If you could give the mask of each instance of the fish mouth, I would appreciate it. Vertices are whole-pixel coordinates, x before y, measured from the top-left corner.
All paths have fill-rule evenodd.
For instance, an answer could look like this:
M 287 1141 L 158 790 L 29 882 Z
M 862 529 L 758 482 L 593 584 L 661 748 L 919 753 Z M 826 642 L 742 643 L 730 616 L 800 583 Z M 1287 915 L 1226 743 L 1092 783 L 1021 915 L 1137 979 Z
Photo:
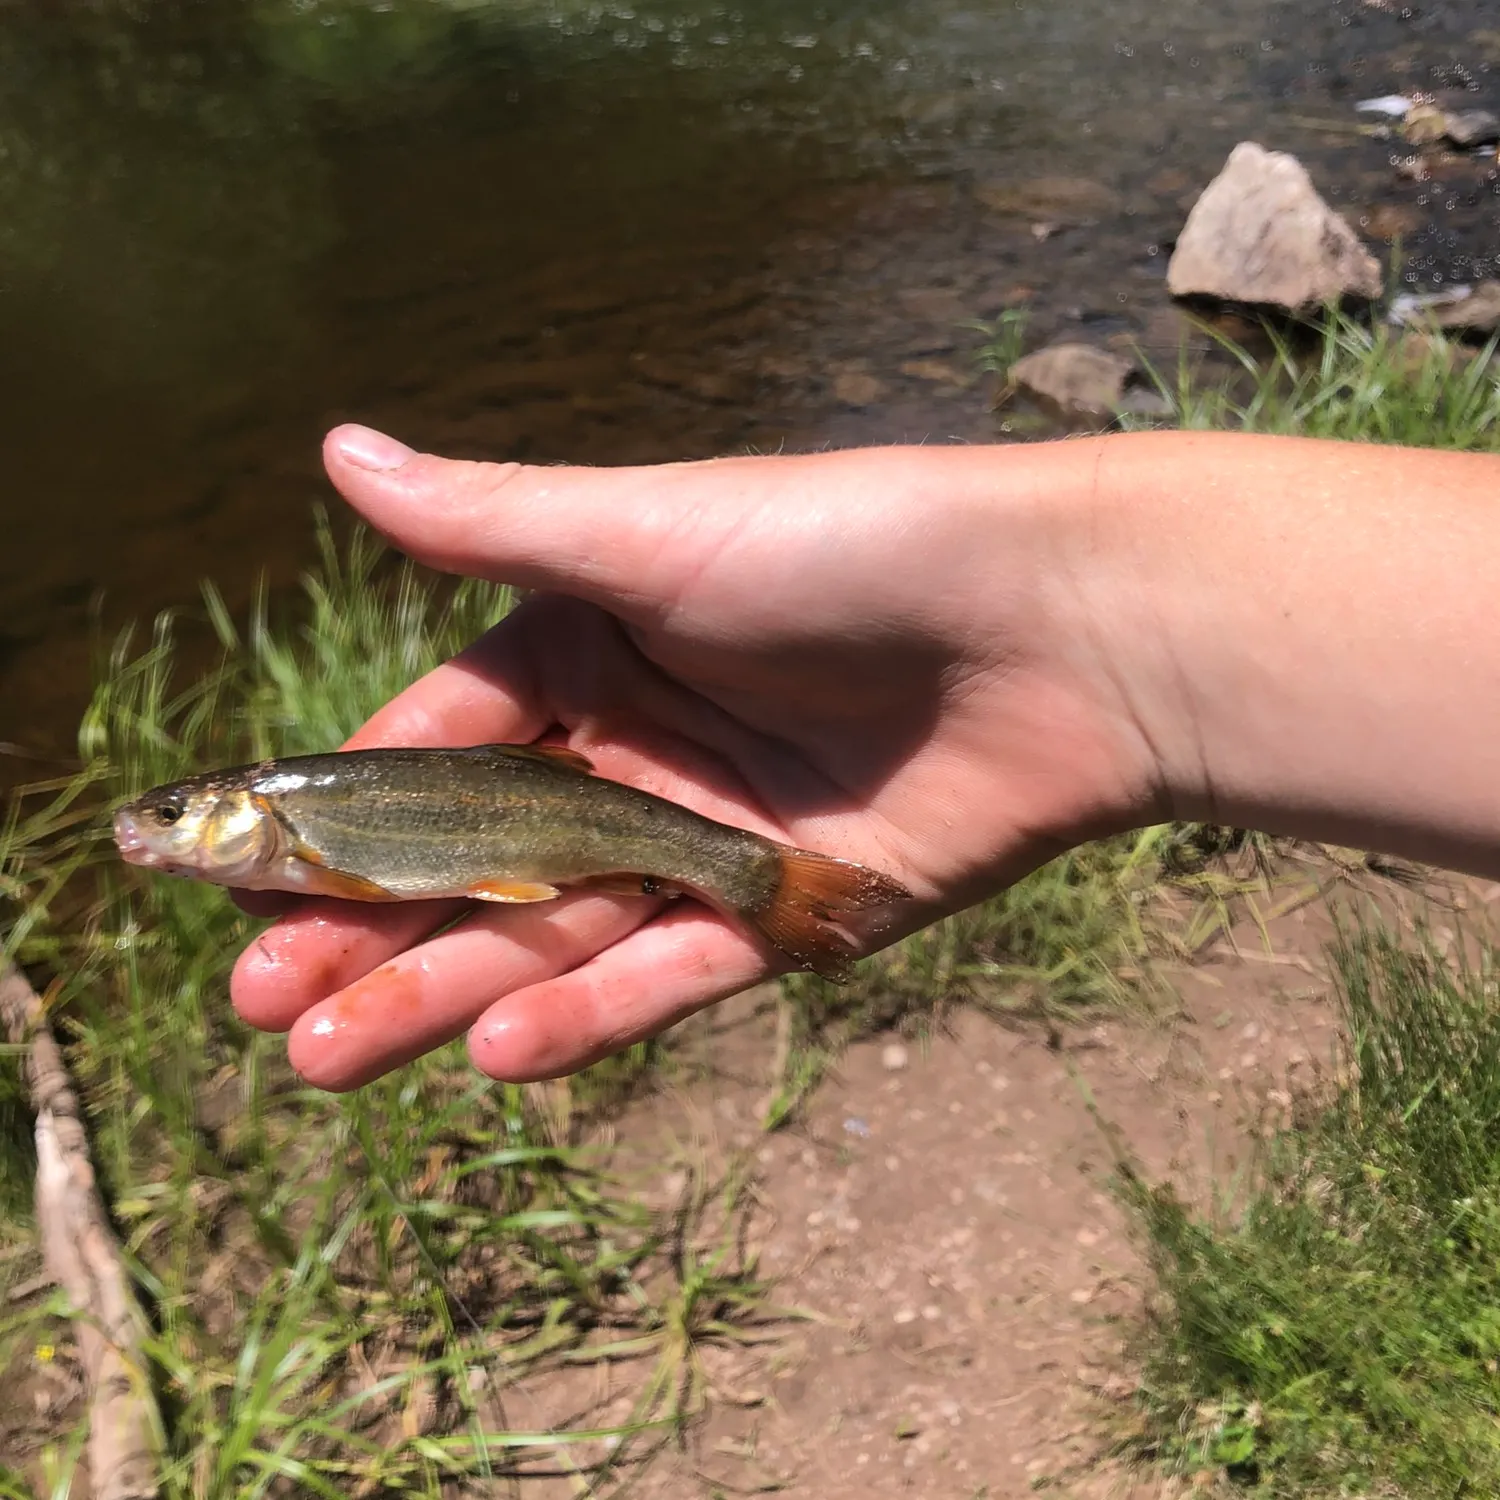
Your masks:
M 150 846 L 146 837 L 128 809 L 120 809 L 113 817 L 113 837 L 118 851 L 124 861 L 135 865 L 150 866 L 161 863 L 160 857 Z

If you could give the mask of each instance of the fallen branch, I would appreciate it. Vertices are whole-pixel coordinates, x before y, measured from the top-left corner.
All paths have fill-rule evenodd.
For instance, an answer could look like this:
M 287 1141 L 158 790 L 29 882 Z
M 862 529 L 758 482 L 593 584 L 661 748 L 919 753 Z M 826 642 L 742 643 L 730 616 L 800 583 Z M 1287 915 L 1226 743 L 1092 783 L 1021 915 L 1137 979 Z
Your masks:
M 43 1257 L 50 1274 L 65 1290 L 71 1302 L 90 1405 L 89 1464 L 92 1494 L 98 1500 L 145 1500 L 158 1494 L 150 1405 L 140 1350 L 145 1323 L 132 1292 L 117 1241 L 97 1193 L 80 1106 L 61 1053 L 49 1029 L 43 1004 L 25 977 L 8 961 L 0 959 L 0 1025 L 13 1045 L 28 1048 L 26 1070 L 36 1121 L 35 1134 L 37 1153 L 36 1208 Z

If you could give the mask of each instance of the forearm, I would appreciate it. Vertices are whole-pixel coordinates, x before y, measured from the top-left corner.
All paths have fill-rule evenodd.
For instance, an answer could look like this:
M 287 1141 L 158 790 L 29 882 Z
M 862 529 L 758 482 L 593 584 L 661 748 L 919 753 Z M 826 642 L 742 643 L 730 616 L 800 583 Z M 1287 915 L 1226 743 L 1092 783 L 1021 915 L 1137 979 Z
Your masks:
M 1374 446 L 1215 434 L 1164 433 L 1110 437 L 1096 444 L 1086 549 L 1096 617 L 1113 638 L 1136 717 L 1161 769 L 1161 794 L 1170 813 L 1380 849 L 1475 872 L 1500 872 L 1500 458 Z

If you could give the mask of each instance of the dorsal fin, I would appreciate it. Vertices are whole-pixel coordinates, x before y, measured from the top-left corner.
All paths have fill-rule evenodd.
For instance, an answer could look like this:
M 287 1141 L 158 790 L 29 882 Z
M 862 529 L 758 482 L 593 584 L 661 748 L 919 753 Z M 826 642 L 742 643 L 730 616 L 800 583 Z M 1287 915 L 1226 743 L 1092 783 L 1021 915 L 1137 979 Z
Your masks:
M 593 763 L 581 753 L 566 746 L 493 744 L 477 748 L 487 752 L 512 758 L 540 760 L 584 774 L 592 774 L 594 770 Z

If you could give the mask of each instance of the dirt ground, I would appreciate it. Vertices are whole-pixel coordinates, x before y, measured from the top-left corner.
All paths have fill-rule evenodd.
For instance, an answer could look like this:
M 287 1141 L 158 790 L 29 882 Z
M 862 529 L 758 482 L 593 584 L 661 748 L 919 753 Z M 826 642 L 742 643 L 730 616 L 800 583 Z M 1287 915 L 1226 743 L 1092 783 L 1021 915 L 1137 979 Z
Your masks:
M 1150 1175 L 1171 1175 L 1200 1203 L 1231 1178 L 1256 1130 L 1290 1102 L 1288 1091 L 1334 1057 L 1336 1023 L 1323 951 L 1332 923 L 1320 904 L 1277 919 L 1263 936 L 1250 925 L 1174 976 L 1182 1011 L 1168 1022 L 1110 1018 L 1060 1033 L 962 1011 L 923 1043 L 880 1038 L 853 1047 L 795 1125 L 767 1138 L 756 1129 L 773 1048 L 773 1005 L 751 996 L 703 1022 L 701 1079 L 635 1107 L 617 1127 L 625 1165 L 658 1160 L 660 1199 L 680 1192 L 684 1173 L 746 1154 L 755 1170 L 751 1240 L 763 1273 L 777 1279 L 776 1302 L 813 1314 L 765 1345 L 704 1355 L 716 1399 L 684 1452 L 663 1455 L 637 1480 L 637 1492 L 659 1497 L 777 1492 L 838 1500 L 871 1494 L 997 1500 L 1037 1493 L 1136 1500 L 1173 1489 L 1102 1458 L 1111 1407 L 1133 1392 L 1126 1344 L 1143 1311 L 1143 1263 L 1107 1183 L 1114 1157 L 1086 1096 Z M 598 1373 L 593 1398 L 567 1413 L 569 1420 L 625 1421 L 632 1381 Z M 537 1389 L 511 1406 L 511 1421 L 559 1416 L 555 1393 Z

